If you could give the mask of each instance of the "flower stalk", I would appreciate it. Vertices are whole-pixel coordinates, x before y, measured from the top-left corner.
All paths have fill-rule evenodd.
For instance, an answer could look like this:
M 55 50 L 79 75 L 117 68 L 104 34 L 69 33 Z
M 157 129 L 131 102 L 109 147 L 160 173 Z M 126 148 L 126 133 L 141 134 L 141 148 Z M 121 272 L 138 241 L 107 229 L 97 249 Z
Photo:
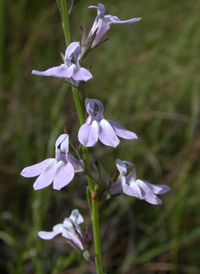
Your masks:
M 99 217 L 98 200 L 97 189 L 98 187 L 89 176 L 86 176 L 88 182 L 89 188 L 87 192 L 87 195 L 91 195 L 92 196 L 87 198 L 90 202 L 92 200 L 92 203 L 89 202 L 89 206 L 91 211 L 91 218 L 92 222 L 93 232 L 95 251 L 95 261 L 97 272 L 97 274 L 102 274 L 104 273 L 102 259 L 100 243 L 99 226 Z M 70 34 L 69 17 L 67 10 L 66 0 L 57 0 L 57 3 L 60 11 L 62 22 L 64 33 L 66 44 L 67 47 L 71 42 Z M 81 126 L 84 122 L 85 118 L 85 108 L 82 107 L 84 103 L 83 101 L 82 103 L 81 97 L 79 91 L 75 89 L 76 88 L 72 86 L 72 91 L 77 111 L 80 124 Z M 91 176 L 91 170 L 89 162 L 89 156 L 88 149 L 84 146 L 82 146 L 82 151 L 84 159 L 85 157 L 85 162 L 88 170 Z

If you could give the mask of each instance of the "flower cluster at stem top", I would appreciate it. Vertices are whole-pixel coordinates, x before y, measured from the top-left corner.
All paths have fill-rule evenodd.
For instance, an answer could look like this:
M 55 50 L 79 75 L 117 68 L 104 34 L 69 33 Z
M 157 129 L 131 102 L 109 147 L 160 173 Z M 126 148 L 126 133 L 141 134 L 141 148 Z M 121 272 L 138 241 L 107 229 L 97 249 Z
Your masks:
M 64 64 L 54 67 L 48 69 L 44 71 L 33 70 L 32 73 L 33 74 L 41 76 L 51 76 L 59 78 L 64 78 L 66 82 L 78 88 L 79 82 L 85 82 L 91 79 L 92 75 L 89 70 L 88 70 L 80 66 L 80 61 L 86 53 L 88 54 L 92 49 L 98 45 L 105 34 L 107 33 L 111 26 L 111 24 L 118 24 L 120 23 L 133 24 L 141 19 L 141 17 L 122 21 L 116 16 L 109 15 L 105 15 L 105 6 L 99 3 L 98 6 L 89 6 L 89 8 L 97 8 L 97 16 L 87 38 L 82 40 L 81 43 L 77 42 L 72 42 L 67 48 L 63 57 Z M 83 35 L 85 38 L 85 31 Z

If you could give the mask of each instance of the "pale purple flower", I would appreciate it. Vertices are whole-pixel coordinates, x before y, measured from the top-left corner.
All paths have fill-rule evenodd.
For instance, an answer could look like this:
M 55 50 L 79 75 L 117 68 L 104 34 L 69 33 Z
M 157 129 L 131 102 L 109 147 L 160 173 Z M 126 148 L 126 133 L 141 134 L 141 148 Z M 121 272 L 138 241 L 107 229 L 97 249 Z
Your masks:
M 136 171 L 134 166 L 135 165 L 131 163 L 126 161 L 122 161 L 118 159 L 117 158 L 116 163 L 117 167 L 120 173 L 116 183 L 112 185 L 109 191 L 110 196 L 122 194 L 124 193 L 130 196 L 135 196 L 136 198 L 144 200 L 152 204 L 162 204 L 162 201 L 156 195 L 166 194 L 169 190 L 170 192 L 170 187 L 166 185 L 159 185 L 151 184 L 144 180 L 138 179 L 136 179 Z M 128 166 L 132 168 L 132 171 L 127 175 L 126 175 Z
M 48 69 L 45 71 L 41 71 L 33 70 L 32 73 L 33 74 L 41 76 L 53 76 L 59 78 L 65 78 L 67 82 L 77 87 L 80 84 L 78 83 L 83 81 L 85 82 L 92 78 L 92 74 L 86 69 L 80 66 L 79 61 L 81 54 L 81 50 L 80 43 L 78 42 L 72 42 L 67 48 L 65 52 L 64 60 L 64 64 Z
M 46 187 L 50 185 L 53 180 L 53 189 L 59 190 L 70 183 L 74 177 L 75 173 L 82 172 L 85 166 L 68 153 L 69 145 L 69 138 L 67 134 L 62 134 L 57 138 L 55 145 L 55 158 L 50 158 L 43 161 L 37 164 L 24 168 L 21 173 L 22 176 L 27 178 L 32 177 L 39 176 L 35 182 L 33 186 L 35 190 L 41 189 Z
M 86 43 L 90 40 L 94 32 L 97 30 L 96 35 L 91 48 L 94 48 L 100 41 L 106 33 L 107 33 L 111 26 L 111 24 L 121 24 L 125 23 L 126 24 L 130 24 L 134 25 L 134 23 L 142 19 L 140 18 L 142 17 L 137 18 L 133 18 L 128 20 L 120 20 L 117 16 L 109 15 L 105 15 L 105 7 L 103 4 L 99 3 L 98 6 L 89 6 L 89 8 L 96 8 L 97 10 L 97 16 L 95 20 L 88 36 L 86 40 Z M 98 31 L 97 29 L 98 27 Z
M 82 216 L 76 208 L 75 210 L 73 210 L 69 218 L 64 218 L 66 219 L 62 223 L 58 224 L 53 227 L 53 231 L 49 232 L 43 231 L 39 231 L 38 234 L 39 237 L 45 240 L 50 240 L 56 236 L 57 235 L 61 233 L 63 237 L 67 239 L 67 243 L 71 245 L 74 249 L 80 253 L 85 249 L 87 245 L 85 242 L 81 229 L 79 225 L 80 224 L 84 222 L 84 220 Z
M 125 129 L 116 122 L 111 120 L 104 119 L 103 115 L 104 109 L 103 105 L 99 100 L 95 99 L 88 99 L 88 97 L 85 101 L 85 105 L 87 112 L 89 116 L 84 124 L 80 128 L 78 134 L 78 138 L 80 143 L 87 147 L 91 147 L 95 145 L 99 139 L 104 144 L 108 146 L 115 147 L 119 146 L 120 141 L 117 136 L 117 135 L 122 138 L 127 139 L 137 139 L 137 135 L 133 132 L 129 131 Z

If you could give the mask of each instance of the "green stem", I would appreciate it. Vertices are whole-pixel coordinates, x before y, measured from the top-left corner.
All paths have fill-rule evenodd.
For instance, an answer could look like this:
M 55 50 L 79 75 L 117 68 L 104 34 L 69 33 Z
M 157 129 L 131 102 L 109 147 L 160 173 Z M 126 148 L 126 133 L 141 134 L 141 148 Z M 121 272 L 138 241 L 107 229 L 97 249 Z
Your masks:
M 104 273 L 103 266 L 102 258 L 101 253 L 100 239 L 99 230 L 99 215 L 98 200 L 98 196 L 96 191 L 95 196 L 96 194 L 96 199 L 92 199 L 92 216 L 93 232 L 95 251 L 95 263 L 97 268 L 97 272 L 98 274 L 102 274 Z
M 95 262 L 97 270 L 97 274 L 104 274 L 103 267 L 101 252 L 100 242 L 99 227 L 99 217 L 98 200 L 97 189 L 98 187 L 92 179 L 88 176 L 86 176 L 88 183 L 89 187 L 88 194 L 92 196 L 88 199 L 91 201 L 92 199 L 92 204 L 90 204 L 91 216 L 93 231 L 94 238 L 95 254 Z M 60 11 L 64 33 L 66 44 L 67 47 L 71 42 L 70 34 L 69 19 L 66 2 L 66 0 L 57 0 L 58 6 Z M 81 126 L 84 122 L 85 118 L 85 110 L 83 102 L 82 102 L 78 91 L 73 87 L 72 86 L 72 90 L 75 103 L 77 110 L 79 121 Z M 90 175 L 91 175 L 91 170 L 89 160 L 89 155 L 88 150 L 86 147 L 82 146 L 83 157 L 85 158 L 86 165 Z M 83 94 L 84 96 L 84 92 L 83 90 Z
M 66 0 L 57 0 L 58 5 L 60 12 L 62 20 L 62 24 L 64 32 L 65 39 L 66 45 L 67 47 L 71 42 L 70 33 L 69 22 L 69 18 L 67 8 Z
M 66 46 L 68 46 L 71 42 L 70 32 L 69 19 L 67 8 L 66 0 L 57 0 L 57 3 L 60 11 L 62 22 L 63 29 L 65 38 Z M 74 99 L 78 114 L 78 119 L 79 117 L 80 124 L 83 124 L 84 120 L 84 114 L 83 114 L 81 102 L 78 91 L 72 86 L 72 91 Z
M 89 186 L 88 186 L 86 190 L 87 198 L 90 211 L 90 215 L 92 216 L 92 199 L 91 192 Z
M 76 107 L 78 115 L 78 118 L 81 126 L 84 122 L 85 118 L 85 111 L 83 109 L 81 100 L 79 94 L 79 93 L 72 85 L 72 91 Z

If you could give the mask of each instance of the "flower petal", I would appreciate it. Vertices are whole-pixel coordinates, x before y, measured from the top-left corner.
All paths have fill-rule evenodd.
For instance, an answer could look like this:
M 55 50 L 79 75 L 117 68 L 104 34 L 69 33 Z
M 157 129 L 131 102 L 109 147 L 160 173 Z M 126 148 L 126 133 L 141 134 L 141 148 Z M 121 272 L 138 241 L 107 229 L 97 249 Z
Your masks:
M 54 158 L 50 158 L 48 159 L 47 159 L 37 164 L 24 168 L 20 174 L 24 177 L 28 178 L 37 176 L 42 173 L 48 164 L 53 160 L 54 160 Z
M 75 210 L 73 210 L 69 218 L 66 218 L 63 223 L 65 229 L 64 233 L 66 238 L 70 238 L 70 236 L 65 233 L 69 233 L 67 232 L 72 231 L 73 233 L 74 228 L 74 224 L 77 229 L 80 235 L 82 235 L 82 234 L 79 224 L 84 222 L 84 220 L 82 216 L 76 208 Z
M 88 6 L 88 8 L 94 8 L 98 9 L 98 6 L 97 6 L 92 5 Z
M 68 141 L 69 139 L 69 138 L 68 134 L 61 134 L 57 139 L 55 143 L 55 148 L 56 148 L 63 142 L 67 139 Z
M 79 81 L 85 81 L 85 82 L 92 78 L 93 78 L 92 74 L 86 69 L 82 67 L 74 69 L 73 74 L 73 79 Z
M 58 66 L 50 68 L 45 71 L 40 71 L 34 70 L 33 69 L 32 74 L 42 76 L 51 76 L 59 78 L 67 78 L 71 77 L 69 72 L 69 68 L 65 65 L 62 64 L 61 66 Z
M 142 194 L 142 199 L 143 199 L 152 204 L 162 204 L 161 198 L 160 200 L 155 194 L 154 196 L 154 194 L 150 187 L 142 180 L 138 180 L 140 179 L 136 180 L 136 184 L 140 187 Z
M 61 148 L 60 146 L 62 153 L 63 151 L 66 155 L 68 153 L 69 147 L 69 138 L 68 134 L 66 134 L 66 138 L 61 142 Z
M 133 24 L 134 26 L 134 23 L 140 21 L 141 19 L 141 17 L 137 18 L 134 18 L 126 20 L 121 20 L 116 16 L 109 15 L 105 15 L 104 19 L 107 23 L 109 27 L 112 24 L 125 24 L 123 23 L 128 24 Z
M 92 5 L 87 8 L 96 8 L 97 9 L 97 13 L 98 15 L 102 13 L 105 13 L 105 6 L 103 4 L 99 3 L 98 6 L 96 6 Z
M 126 165 L 122 160 L 118 159 L 116 161 L 117 170 L 118 169 L 121 175 L 125 175 L 127 173 L 127 169 Z
M 67 62 L 70 58 L 71 55 L 74 54 L 75 61 L 77 62 L 79 56 L 81 52 L 80 42 L 72 42 L 67 48 L 65 52 L 65 58 L 66 64 Z
M 85 146 L 86 147 L 91 147 L 95 145 L 97 143 L 98 139 L 99 124 L 95 121 L 93 121 L 91 125 L 90 125 L 86 123 L 81 126 L 78 133 L 78 138 L 79 142 Z
M 120 176 L 117 180 L 115 184 L 113 184 L 109 190 L 109 193 L 111 196 L 116 195 L 122 194 L 123 192 L 122 184 L 125 183 L 125 176 Z
M 143 198 L 141 190 L 137 184 L 134 181 L 129 184 L 131 185 L 126 184 L 126 183 L 122 185 L 124 193 L 130 196 L 133 196 L 140 199 L 144 199 Z
M 70 163 L 65 164 L 63 161 L 60 161 L 57 165 L 55 174 L 54 178 L 53 187 L 54 189 L 59 190 L 70 183 L 72 180 L 74 176 L 74 170 L 72 164 Z
M 161 185 L 151 184 L 148 182 L 144 180 L 142 181 L 149 186 L 155 195 L 156 194 L 164 194 L 170 191 L 171 189 L 169 186 L 165 185 Z
M 113 128 L 116 134 L 120 137 L 126 139 L 138 139 L 137 135 L 135 133 L 128 130 L 127 130 L 121 126 L 121 125 L 114 121 L 110 120 L 108 120 L 108 121 Z
M 135 165 L 132 163 L 128 161 L 124 161 L 123 160 L 124 164 L 126 164 L 127 167 L 129 167 L 133 168 Z
M 94 103 L 98 105 L 98 111 L 96 116 L 95 119 L 97 121 L 100 123 L 103 118 L 104 120 L 103 114 L 104 110 L 104 106 L 103 106 L 102 102 L 96 99 L 93 99 Z
M 117 147 L 118 146 L 120 142 L 115 133 L 113 129 L 110 124 L 109 124 L 107 120 L 103 119 L 102 119 L 100 123 L 99 132 L 99 138 L 102 143 L 108 146 L 115 147 Z
M 41 174 L 37 179 L 32 187 L 36 190 L 44 188 L 50 185 L 53 180 L 55 174 L 57 161 L 56 159 L 53 159 L 47 166 Z
M 75 231 L 73 230 L 75 229 L 65 229 L 64 227 L 63 231 L 62 236 L 70 240 L 73 245 L 72 245 L 77 251 L 80 250 L 80 251 L 84 249 L 84 248 L 80 239 L 79 238 L 79 237 Z M 78 224 L 76 228 L 79 233 L 80 236 L 83 240 L 83 237 L 80 227 L 79 228 Z
M 94 101 L 92 99 L 86 98 L 85 100 L 85 104 L 86 110 L 89 115 L 93 115 L 95 106 Z
M 63 78 L 66 78 L 70 80 L 70 82 L 72 78 L 73 80 L 73 76 L 74 72 L 77 68 L 78 67 L 74 64 L 73 64 L 67 68 L 65 72 L 65 77 Z M 63 66 L 67 66 L 65 65 L 60 65 Z
M 126 180 L 126 182 L 129 186 L 131 183 L 132 182 L 136 182 L 136 170 L 134 167 L 131 172 L 127 175 Z
M 49 232 L 41 231 L 38 232 L 38 236 L 43 239 L 45 240 L 49 240 L 53 238 L 60 233 L 62 233 L 63 227 L 62 229 L 63 225 L 64 224 L 57 224 L 57 225 L 53 227 L 53 231 Z
M 75 210 L 73 210 L 69 218 L 73 220 L 73 221 L 78 223 L 79 224 L 84 222 L 84 220 L 82 216 L 76 208 Z
M 96 30 L 98 27 L 98 30 L 97 30 L 95 38 L 92 44 L 92 48 L 94 48 L 100 41 L 103 37 L 108 31 L 110 28 L 110 26 L 109 26 L 104 18 L 105 18 L 105 16 L 101 16 L 100 14 L 100 17 L 96 25 Z
M 67 154 L 66 157 L 67 161 L 71 163 L 74 169 L 74 172 L 77 173 L 82 172 L 85 168 L 84 164 L 82 163 L 71 155 L 69 154 Z

